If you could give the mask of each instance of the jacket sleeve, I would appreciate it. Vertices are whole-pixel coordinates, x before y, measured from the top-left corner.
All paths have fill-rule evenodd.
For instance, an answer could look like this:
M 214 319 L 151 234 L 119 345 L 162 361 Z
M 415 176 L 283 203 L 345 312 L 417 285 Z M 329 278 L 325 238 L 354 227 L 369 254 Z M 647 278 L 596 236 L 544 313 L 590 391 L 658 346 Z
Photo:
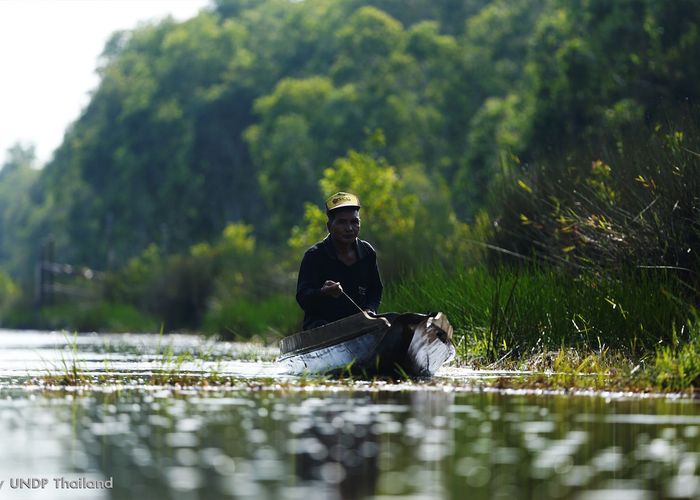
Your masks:
M 314 261 L 313 253 L 307 252 L 304 256 L 302 260 L 298 276 L 296 299 L 303 310 L 307 312 L 317 307 L 321 297 L 321 290 L 322 284 L 318 266 Z
M 368 279 L 368 286 L 366 308 L 378 313 L 381 300 L 383 289 L 376 258 L 376 253 L 373 258 L 373 262 L 370 267 Z

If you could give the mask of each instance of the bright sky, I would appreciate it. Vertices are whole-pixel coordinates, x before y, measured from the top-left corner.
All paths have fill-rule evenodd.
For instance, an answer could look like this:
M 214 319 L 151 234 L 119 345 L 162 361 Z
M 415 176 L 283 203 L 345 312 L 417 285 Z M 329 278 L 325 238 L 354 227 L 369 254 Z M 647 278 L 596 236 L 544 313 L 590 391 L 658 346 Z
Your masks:
M 180 21 L 195 16 L 200 9 L 209 5 L 209 0 L 0 0 L 0 165 L 4 162 L 6 150 L 17 142 L 35 144 L 39 165 L 46 163 L 62 141 L 65 128 L 75 120 L 89 101 L 89 93 L 97 87 L 99 81 L 95 72 L 98 58 L 111 34 L 117 30 L 132 29 L 143 21 L 159 20 L 169 15 Z

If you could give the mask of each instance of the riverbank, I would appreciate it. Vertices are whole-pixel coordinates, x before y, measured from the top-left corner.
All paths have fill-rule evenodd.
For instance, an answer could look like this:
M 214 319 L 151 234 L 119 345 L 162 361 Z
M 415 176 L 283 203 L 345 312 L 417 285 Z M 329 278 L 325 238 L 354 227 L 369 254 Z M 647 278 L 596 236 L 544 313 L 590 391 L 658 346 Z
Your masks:
M 275 346 L 256 343 L 224 342 L 198 335 L 116 334 L 85 334 L 69 335 L 64 332 L 14 331 L 0 330 L 0 341 L 4 354 L 0 378 L 3 388 L 34 392 L 67 393 L 172 390 L 207 394 L 234 391 L 276 391 L 285 393 L 360 392 L 391 392 L 420 391 L 461 392 L 500 391 L 515 394 L 549 394 L 610 395 L 614 397 L 644 397 L 653 396 L 692 397 L 697 394 L 691 389 L 673 391 L 669 386 L 659 389 L 650 382 L 646 367 L 632 366 L 627 358 L 592 354 L 581 360 L 575 350 L 534 355 L 518 369 L 511 361 L 502 360 L 487 366 L 464 366 L 458 359 L 445 366 L 431 380 L 404 380 L 313 377 L 292 377 L 285 374 L 274 362 L 279 353 Z
M 382 307 L 383 311 L 444 311 L 455 329 L 456 365 L 477 369 L 504 370 L 533 374 L 486 381 L 494 387 L 602 390 L 693 393 L 700 384 L 700 324 L 686 284 L 667 270 L 648 270 L 615 277 L 607 277 L 592 273 L 572 275 L 559 269 L 511 268 L 504 266 L 490 271 L 485 266 L 452 271 L 440 265 L 431 265 L 406 275 L 402 280 L 388 285 Z M 292 296 L 275 295 L 258 301 L 244 301 L 218 307 L 204 329 L 214 337 L 254 341 L 274 346 L 279 338 L 298 329 L 300 315 Z M 158 321 L 131 308 L 99 304 L 45 309 L 45 318 L 89 318 L 88 323 L 117 331 L 158 331 Z M 214 375 L 198 380 L 186 381 L 185 385 L 230 383 Z M 173 372 L 164 379 L 180 383 L 185 380 Z M 49 323 L 52 328 L 79 329 L 69 324 Z
M 534 353 L 518 358 L 502 359 L 488 365 L 465 364 L 463 359 L 456 359 L 441 369 L 433 379 L 418 380 L 352 377 L 352 373 L 340 379 L 318 376 L 291 377 L 285 374 L 274 362 L 279 353 L 274 345 L 222 342 L 193 335 L 187 336 L 123 335 L 85 334 L 56 340 L 61 334 L 38 333 L 40 337 L 54 336 L 55 348 L 41 355 L 41 363 L 34 362 L 34 368 L 22 373 L 4 373 L 4 377 L 12 383 L 30 389 L 127 390 L 156 387 L 190 390 L 269 390 L 286 391 L 425 390 L 458 391 L 503 390 L 558 394 L 590 394 L 613 393 L 619 394 L 697 396 L 697 382 L 687 378 L 686 364 L 679 362 L 679 356 L 667 356 L 661 352 L 636 362 L 614 350 L 585 353 L 572 348 Z M 141 343 L 141 338 L 149 339 L 158 338 L 157 342 Z M 98 352 L 97 359 L 85 350 Z M 140 348 L 134 348 L 134 341 L 142 344 Z M 183 345 L 181 338 L 191 339 Z
M 430 266 L 406 278 L 400 285 L 388 289 L 385 303 L 390 310 L 440 310 L 446 313 L 454 327 L 459 362 L 470 367 L 554 373 L 537 380 L 502 383 L 506 385 L 520 387 L 527 385 L 568 389 L 585 387 L 598 390 L 691 391 L 700 384 L 700 323 L 687 285 L 670 272 L 661 270 L 642 271 L 610 277 L 592 273 L 572 275 L 559 269 L 501 268 L 496 272 L 481 268 L 449 271 L 439 266 Z

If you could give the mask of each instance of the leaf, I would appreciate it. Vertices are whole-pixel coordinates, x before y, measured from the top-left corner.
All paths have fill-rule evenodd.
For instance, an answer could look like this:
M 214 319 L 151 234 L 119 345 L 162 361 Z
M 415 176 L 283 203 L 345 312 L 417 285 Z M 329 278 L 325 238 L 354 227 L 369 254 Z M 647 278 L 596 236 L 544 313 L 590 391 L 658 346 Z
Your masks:
M 524 181 L 520 180 L 517 181 L 519 187 L 520 187 L 529 193 L 532 194 L 533 192 L 532 188 L 525 183 Z

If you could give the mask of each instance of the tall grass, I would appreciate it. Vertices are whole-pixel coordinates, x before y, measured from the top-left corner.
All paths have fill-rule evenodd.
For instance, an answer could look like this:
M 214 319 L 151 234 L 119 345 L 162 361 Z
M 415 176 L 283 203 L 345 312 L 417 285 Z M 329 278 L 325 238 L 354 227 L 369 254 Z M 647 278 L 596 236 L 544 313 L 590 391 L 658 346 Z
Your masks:
M 700 387 L 700 320 L 695 314 L 693 320 L 690 320 L 678 330 L 674 330 L 672 341 L 658 348 L 656 354 L 653 365 L 650 370 L 651 382 L 656 386 L 667 390 L 676 391 L 683 390 L 689 387 Z
M 639 268 L 671 268 L 691 286 L 700 286 L 700 145 L 700 136 L 696 122 L 688 121 L 676 127 L 656 127 L 653 131 L 641 130 L 609 144 L 581 145 L 579 150 L 557 155 L 529 164 L 517 164 L 508 169 L 494 191 L 494 210 L 497 223 L 492 244 L 547 263 L 571 269 L 597 270 L 607 275 Z
M 664 271 L 641 272 L 620 279 L 601 281 L 595 274 L 574 276 L 555 269 L 519 268 L 504 267 L 491 271 L 479 267 L 452 271 L 435 264 L 417 272 L 388 289 L 383 310 L 444 311 L 456 329 L 456 338 L 463 355 L 480 356 L 486 361 L 494 361 L 504 356 L 518 356 L 528 353 L 565 346 L 597 351 L 611 346 L 633 356 L 640 356 L 653 350 L 654 346 L 672 342 L 675 335 L 687 321 L 693 307 L 681 299 L 684 285 Z

